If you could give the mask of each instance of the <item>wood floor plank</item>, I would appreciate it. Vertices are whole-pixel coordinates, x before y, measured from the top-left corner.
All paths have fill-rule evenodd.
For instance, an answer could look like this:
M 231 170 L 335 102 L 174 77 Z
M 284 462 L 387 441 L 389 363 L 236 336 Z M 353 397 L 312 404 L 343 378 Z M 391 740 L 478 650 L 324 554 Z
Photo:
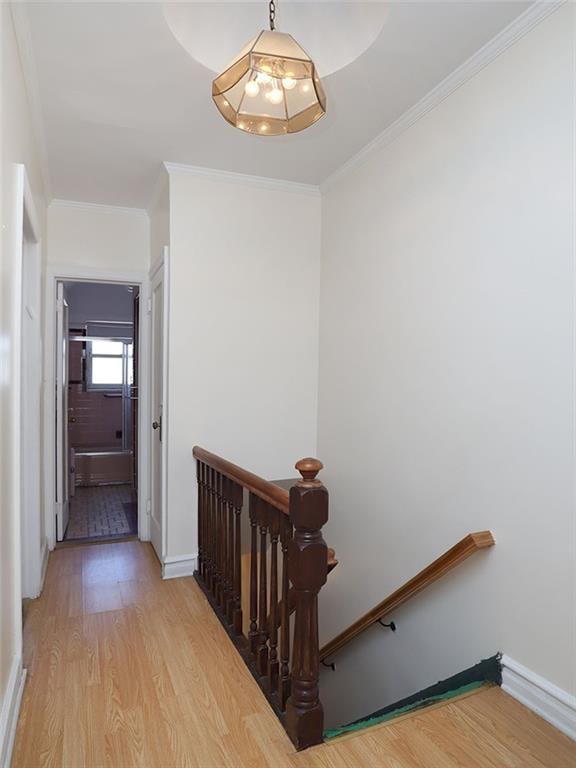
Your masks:
M 67 547 L 51 554 L 43 596 L 26 606 L 24 657 L 28 672 L 15 743 L 12 768 L 367 768 L 576 768 L 576 745 L 496 687 L 335 740 L 298 754 L 193 578 L 161 581 L 159 564 L 150 545 L 134 541 L 92 546 Z

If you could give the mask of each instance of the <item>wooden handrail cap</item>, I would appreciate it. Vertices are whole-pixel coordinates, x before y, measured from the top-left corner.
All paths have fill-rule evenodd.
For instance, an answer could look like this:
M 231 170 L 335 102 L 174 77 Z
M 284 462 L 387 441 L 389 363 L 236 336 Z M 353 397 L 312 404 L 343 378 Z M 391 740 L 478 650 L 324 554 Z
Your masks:
M 304 481 L 311 481 L 315 480 L 316 476 L 323 468 L 322 462 L 315 458 L 311 457 L 300 459 L 295 465 L 295 467 L 301 475 Z

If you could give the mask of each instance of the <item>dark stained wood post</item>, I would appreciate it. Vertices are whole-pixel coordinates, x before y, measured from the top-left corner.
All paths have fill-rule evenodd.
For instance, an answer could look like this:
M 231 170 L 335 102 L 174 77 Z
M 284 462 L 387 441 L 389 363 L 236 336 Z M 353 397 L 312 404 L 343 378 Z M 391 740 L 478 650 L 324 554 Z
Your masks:
M 280 655 L 281 655 L 279 689 L 280 708 L 284 712 L 290 692 L 290 672 L 289 668 L 290 654 L 290 618 L 289 595 L 288 553 L 289 543 L 292 536 L 292 524 L 287 516 L 283 514 L 281 522 L 282 578 L 282 595 L 280 617 L 281 628 L 280 635 Z
M 294 528 L 294 535 L 288 546 L 288 562 L 289 576 L 295 592 L 296 607 L 294 629 L 294 641 L 291 676 L 291 694 L 286 706 L 286 729 L 293 743 L 300 750 L 322 742 L 324 716 L 319 694 L 318 594 L 327 579 L 327 547 L 322 537 L 321 529 L 328 519 L 328 492 L 316 476 L 323 466 L 319 459 L 307 458 L 299 461 L 295 467 L 303 477 L 290 490 L 290 518 Z
M 233 613 L 233 625 L 235 634 L 241 635 L 243 622 L 242 611 L 242 589 L 241 566 L 242 549 L 241 534 L 241 517 L 243 502 L 243 487 L 233 482 L 231 499 L 235 517 L 234 554 L 233 587 L 234 608 Z
M 219 522 L 219 565 L 220 579 L 218 595 L 218 601 L 221 608 L 225 611 L 226 603 L 226 568 L 227 564 L 226 560 L 227 542 L 226 505 L 224 495 L 224 476 L 218 472 L 217 485 L 218 510 Z
M 277 648 L 278 634 L 278 542 L 280 531 L 280 517 L 286 516 L 270 506 L 269 511 L 269 528 L 271 544 L 270 577 L 270 610 L 268 632 L 269 637 L 268 682 L 270 692 L 276 692 L 279 673 L 279 664 Z
M 208 538 L 208 562 L 209 566 L 207 586 L 212 594 L 214 593 L 216 563 L 215 558 L 215 516 L 214 512 L 215 506 L 214 480 L 215 470 L 207 465 L 206 470 L 207 502 Z
M 256 645 L 258 637 L 258 627 L 257 623 L 258 615 L 258 561 L 257 538 L 258 516 L 258 497 L 251 493 L 249 497 L 249 512 L 251 539 L 250 560 L 250 578 L 249 595 L 250 601 L 249 605 L 250 617 L 249 633 L 248 636 L 250 648 L 253 655 L 256 656 Z
M 256 665 L 259 675 L 263 676 L 267 675 L 268 653 L 268 602 L 267 595 L 268 579 L 267 562 L 268 558 L 267 543 L 269 508 L 261 499 L 258 506 L 259 514 L 260 548 L 259 571 L 258 627 L 258 638 L 256 642 Z
M 234 537 L 234 511 L 232 503 L 232 482 L 226 477 L 224 477 L 224 498 L 227 521 L 226 575 L 225 604 L 225 611 L 228 623 L 232 624 L 233 620 L 234 602 L 233 588 L 234 580 L 234 554 L 235 550 Z
M 204 559 L 203 540 L 203 478 L 202 480 L 203 465 L 198 459 L 196 463 L 197 489 L 198 489 L 197 496 L 198 542 L 198 563 L 197 570 L 200 575 L 203 575 L 203 563 Z
M 221 570 L 222 566 L 221 555 L 221 507 L 220 484 L 220 474 L 217 470 L 213 470 L 213 502 L 214 524 L 214 546 L 215 564 L 214 571 L 213 594 L 215 600 L 219 603 L 221 592 Z

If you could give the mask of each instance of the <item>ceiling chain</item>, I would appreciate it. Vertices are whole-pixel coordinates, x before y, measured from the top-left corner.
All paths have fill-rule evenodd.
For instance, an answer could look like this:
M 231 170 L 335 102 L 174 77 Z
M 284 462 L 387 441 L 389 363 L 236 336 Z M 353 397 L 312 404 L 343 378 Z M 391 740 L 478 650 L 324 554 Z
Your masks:
M 270 30 L 273 31 L 275 30 L 275 24 L 276 8 L 274 0 L 270 0 L 269 5 L 269 16 Z

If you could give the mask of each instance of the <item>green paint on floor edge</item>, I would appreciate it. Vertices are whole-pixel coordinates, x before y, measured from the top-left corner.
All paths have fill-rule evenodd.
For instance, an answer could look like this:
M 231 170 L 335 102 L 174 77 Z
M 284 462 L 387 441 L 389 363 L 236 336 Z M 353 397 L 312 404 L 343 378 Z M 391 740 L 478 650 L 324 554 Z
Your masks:
M 355 732 L 387 721 L 402 715 L 431 705 L 442 701 L 446 701 L 462 695 L 484 686 L 487 682 L 484 680 L 478 680 L 470 683 L 445 693 L 427 697 L 382 715 L 374 717 L 349 725 L 325 731 L 324 736 L 325 740 L 329 740 L 346 733 Z

